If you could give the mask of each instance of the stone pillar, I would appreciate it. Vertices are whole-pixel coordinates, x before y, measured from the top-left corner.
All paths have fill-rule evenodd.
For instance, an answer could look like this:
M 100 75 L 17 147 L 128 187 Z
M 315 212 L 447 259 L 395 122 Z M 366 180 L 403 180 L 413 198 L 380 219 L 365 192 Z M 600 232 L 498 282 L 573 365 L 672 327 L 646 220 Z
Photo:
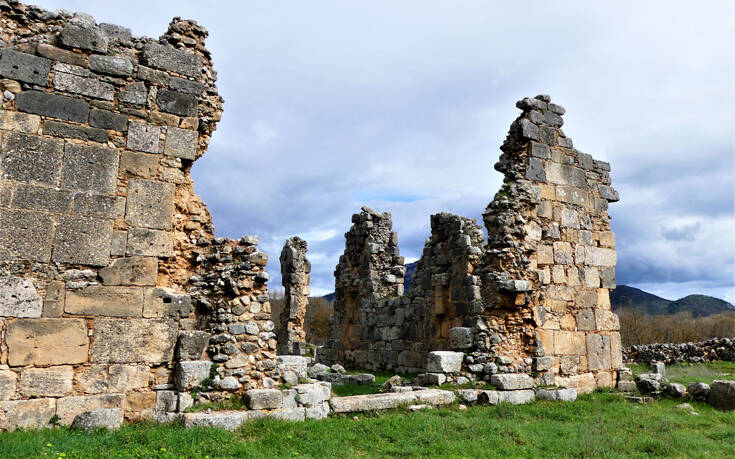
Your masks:
M 282 250 L 280 257 L 282 281 L 285 291 L 284 306 L 280 316 L 280 325 L 278 337 L 278 353 L 282 355 L 301 355 L 305 352 L 306 337 L 304 325 L 308 300 L 311 265 L 306 258 L 307 242 L 297 237 L 292 237 L 287 240 Z

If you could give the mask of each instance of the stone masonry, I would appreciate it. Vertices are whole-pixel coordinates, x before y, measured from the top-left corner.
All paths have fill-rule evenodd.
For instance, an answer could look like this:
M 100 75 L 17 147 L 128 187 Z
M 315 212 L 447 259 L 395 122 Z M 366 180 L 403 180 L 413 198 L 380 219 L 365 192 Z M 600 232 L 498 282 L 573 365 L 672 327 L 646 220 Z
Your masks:
M 474 221 L 449 214 L 434 214 L 431 221 L 432 234 L 426 244 L 410 293 L 402 298 L 396 290 L 376 289 L 361 291 L 358 287 L 364 284 L 374 286 L 377 279 L 392 286 L 401 267 L 361 256 L 368 249 L 372 253 L 399 252 L 396 245 L 371 247 L 367 239 L 386 241 L 397 239 L 389 224 L 377 225 L 373 219 L 380 214 L 368 208 L 353 217 L 353 227 L 346 235 L 346 250 L 337 268 L 335 313 L 332 322 L 332 337 L 318 357 L 326 363 L 344 361 L 371 368 L 394 368 L 407 371 L 426 368 L 426 353 L 449 348 L 464 353 L 463 374 L 488 381 L 497 373 L 533 373 L 538 384 L 557 384 L 585 391 L 613 385 L 622 362 L 618 317 L 610 311 L 609 290 L 615 287 L 615 241 L 609 225 L 608 203 L 620 199 L 611 185 L 609 165 L 575 149 L 562 130 L 564 108 L 551 102 L 549 96 L 542 95 L 517 102 L 522 113 L 512 124 L 496 169 L 504 174 L 504 184 L 483 214 L 488 241 Z
M 89 16 L 61 11 L 52 13 L 11 0 L 0 3 L 0 260 L 0 428 L 41 427 L 56 415 L 61 424 L 70 424 L 78 413 L 100 409 L 121 409 L 126 419 L 140 419 L 186 407 L 188 391 L 212 380 L 206 389 L 227 394 L 276 384 L 275 356 L 276 344 L 267 293 L 266 255 L 257 249 L 257 238 L 247 237 L 237 241 L 215 238 L 211 216 L 193 189 L 190 173 L 193 162 L 204 153 L 223 110 L 211 57 L 204 43 L 208 32 L 196 23 L 175 18 L 160 39 L 132 36 L 129 29 L 111 24 L 98 24 Z
M 307 247 L 307 242 L 297 237 L 292 237 L 287 240 L 282 250 L 280 258 L 282 281 L 285 290 L 284 299 L 284 307 L 280 317 L 280 324 L 278 340 L 278 353 L 282 355 L 302 355 L 306 350 L 306 335 L 304 329 L 304 325 L 308 300 L 311 265 L 306 257 Z

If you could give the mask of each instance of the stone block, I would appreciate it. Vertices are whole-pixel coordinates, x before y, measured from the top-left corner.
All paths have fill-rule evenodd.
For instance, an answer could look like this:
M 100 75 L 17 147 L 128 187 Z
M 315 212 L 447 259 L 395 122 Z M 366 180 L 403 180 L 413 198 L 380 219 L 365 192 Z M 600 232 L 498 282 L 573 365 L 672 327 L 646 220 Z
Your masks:
M 114 76 L 126 77 L 131 75 L 133 70 L 133 65 L 129 58 L 120 55 L 116 56 L 100 55 L 94 55 L 94 54 L 89 57 L 89 68 L 96 72 Z
M 553 358 L 548 356 L 544 357 L 533 357 L 533 366 L 534 370 L 538 372 L 549 371 L 551 370 L 553 363 Z
M 707 400 L 709 395 L 710 389 L 711 389 L 709 384 L 699 382 L 690 383 L 687 387 L 687 391 L 689 395 L 698 400 Z
M 545 164 L 546 177 L 548 182 L 559 185 L 568 185 L 576 187 L 585 188 L 587 187 L 586 177 L 583 169 L 568 165 L 564 165 L 550 161 Z
M 171 127 L 169 127 L 167 131 L 164 152 L 166 155 L 190 160 L 194 160 L 196 156 L 196 150 L 197 146 L 198 134 L 196 131 Z
M 554 353 L 558 355 L 582 355 L 586 354 L 585 337 L 584 333 L 567 331 L 562 331 L 558 330 L 554 332 Z
M 142 288 L 128 287 L 90 286 L 80 290 L 70 290 L 66 292 L 65 311 L 70 314 L 90 316 L 123 317 L 141 317 L 143 308 L 143 292 Z
M 325 402 L 311 407 L 307 407 L 305 410 L 305 419 L 312 419 L 319 420 L 323 419 L 327 417 L 330 411 L 329 404 Z
M 470 348 L 473 346 L 473 335 L 472 328 L 466 327 L 455 327 L 449 330 L 450 346 L 453 350 L 458 350 Z
M 0 370 L 0 400 L 7 400 L 13 397 L 16 392 L 16 388 L 17 376 L 15 372 L 8 370 Z
M 121 408 L 104 408 L 96 410 L 86 411 L 75 416 L 71 424 L 71 428 L 87 431 L 92 431 L 98 429 L 116 430 L 122 426 L 123 418 L 123 412 Z
M 159 147 L 160 127 L 142 123 L 133 123 L 131 122 L 128 127 L 127 142 L 127 147 L 132 150 L 153 153 L 158 153 Z
M 191 77 L 198 77 L 201 75 L 202 63 L 201 57 L 191 52 L 174 48 L 156 43 L 148 43 L 143 47 L 142 62 L 146 65 L 159 69 L 170 71 Z
M 716 380 L 711 384 L 708 396 L 708 403 L 719 410 L 728 411 L 735 410 L 735 381 L 721 380 Z
M 3 143 L 2 154 L 0 158 L 0 178 L 22 182 L 28 182 L 54 186 L 58 184 L 60 167 L 63 156 L 63 141 L 13 132 L 3 136 Z
M 60 425 L 70 425 L 75 417 L 80 414 L 86 412 L 100 409 L 113 408 L 124 409 L 125 397 L 123 394 L 108 394 L 104 395 L 98 395 L 69 397 L 58 399 L 56 413 L 59 418 Z
M 96 128 L 113 130 L 121 132 L 127 131 L 128 121 L 127 116 L 106 110 L 100 110 L 94 109 L 90 111 L 89 124 Z
M 44 319 L 19 319 L 8 322 L 5 340 L 8 347 L 8 362 L 9 366 L 42 365 L 59 365 L 85 363 L 88 359 L 89 342 L 86 323 L 85 319 Z
M 129 319 L 95 319 L 95 337 L 91 353 L 93 363 L 145 363 L 156 364 L 171 361 L 177 335 L 177 324 L 167 320 Z
M 575 401 L 577 398 L 577 390 L 571 388 L 567 389 L 536 389 L 536 398 L 540 400 L 559 401 Z
M 30 279 L 23 278 L 15 276 L 0 276 L 0 316 L 6 317 L 29 318 L 41 316 L 43 305 L 43 301 L 41 297 Z
M 595 315 L 596 329 L 603 331 L 616 331 L 620 329 L 620 325 L 619 320 L 616 314 L 611 311 L 603 309 L 595 309 Z
M 577 313 L 576 318 L 577 326 L 577 330 L 584 331 L 595 331 L 595 315 L 593 310 L 585 309 L 587 310 L 582 310 Z
M 46 289 L 46 295 L 43 301 L 43 307 L 42 316 L 52 318 L 59 317 L 63 314 L 64 302 L 64 297 L 65 283 L 61 281 L 52 281 L 47 284 Z
M 76 391 L 85 394 L 98 394 L 108 392 L 109 378 L 106 365 L 90 365 L 88 366 L 77 367 L 74 377 L 74 387 Z
M 283 401 L 283 395 L 279 389 L 252 389 L 245 392 L 245 400 L 248 408 L 252 410 L 271 409 L 278 409 L 282 407 Z
M 148 366 L 139 365 L 114 364 L 109 366 L 109 391 L 124 393 L 136 389 L 148 387 L 150 378 L 150 370 Z
M 48 76 L 51 66 L 51 61 L 45 58 L 19 52 L 7 48 L 2 51 L 0 58 L 0 75 L 13 80 L 17 80 L 41 86 L 47 86 L 48 82 Z
M 26 368 L 21 372 L 20 383 L 20 393 L 26 397 L 58 397 L 70 394 L 72 390 L 72 385 L 73 371 L 71 366 L 57 366 L 46 368 Z
M 89 78 L 67 73 L 61 72 L 57 70 L 54 75 L 53 86 L 57 90 L 99 99 L 110 101 L 114 101 L 115 89 L 111 84 L 103 82 L 95 78 Z
M 173 90 L 197 96 L 201 95 L 206 85 L 195 81 L 176 77 L 171 77 L 169 81 L 169 88 Z
M 163 89 L 158 89 L 157 102 L 161 111 L 174 114 L 185 117 L 190 117 L 197 116 L 198 100 L 196 96 L 189 94 Z
M 184 318 L 188 317 L 193 311 L 190 295 L 177 292 L 170 288 L 160 287 L 161 288 L 147 289 L 144 298 L 144 304 L 143 317 L 165 317 Z
M 109 133 L 104 130 L 50 120 L 49 120 L 44 123 L 44 134 L 64 138 L 74 138 L 97 142 L 107 142 L 109 139 Z
M 121 160 L 120 169 L 122 173 L 130 174 L 144 178 L 150 178 L 156 175 L 159 161 L 158 155 L 126 151 L 121 154 Z
M 208 345 L 211 334 L 205 331 L 197 330 L 191 331 L 180 331 L 178 337 L 175 353 L 175 358 L 179 360 L 198 360 L 202 359 L 204 352 Z M 306 370 L 304 365 L 304 374 Z
M 128 28 L 113 24 L 104 23 L 100 23 L 99 26 L 100 30 L 106 35 L 109 41 L 113 43 L 118 42 L 124 44 L 130 44 L 132 39 L 132 34 L 130 29 Z
M 312 407 L 317 406 L 329 400 L 331 396 L 331 385 L 327 383 L 313 383 L 311 384 L 299 384 L 293 387 L 297 391 L 296 400 L 298 403 L 307 407 Z
M 82 217 L 62 216 L 58 218 L 52 259 L 56 262 L 94 266 L 104 266 L 109 263 L 111 242 L 113 227 L 113 221 Z
M 36 134 L 40 128 L 41 120 L 40 116 L 16 111 L 0 110 L 0 130 L 6 130 L 20 132 L 30 134 Z
M 528 163 L 526 171 L 526 177 L 528 180 L 540 182 L 546 182 L 546 175 L 544 169 L 543 163 L 540 159 L 533 157 L 528 158 Z
M 86 67 L 88 60 L 86 54 L 76 53 L 72 51 L 64 50 L 52 45 L 44 43 L 38 43 L 37 50 L 38 54 L 51 60 L 65 63 L 77 66 Z M 48 85 L 45 82 L 43 86 Z
M 13 431 L 19 428 L 26 429 L 39 429 L 51 426 L 49 422 L 56 413 L 56 400 L 52 398 L 46 398 L 44 399 L 30 400 L 8 401 L 0 402 L 0 429 L 9 431 Z
M 504 391 L 513 390 L 531 389 L 535 387 L 533 380 L 529 374 L 516 373 L 518 374 L 495 374 L 491 376 L 490 383 L 499 389 Z
M 170 232 L 137 228 L 133 228 L 128 232 L 127 247 L 127 255 L 131 256 L 136 255 L 141 256 L 170 257 L 174 255 L 173 246 L 173 236 Z
M 21 209 L 45 211 L 60 213 L 68 213 L 71 207 L 72 193 L 68 191 L 58 190 L 54 188 L 37 186 L 26 184 L 19 184 L 17 187 L 13 197 L 13 207 Z
M 175 377 L 176 386 L 179 391 L 187 391 L 201 386 L 203 380 L 209 377 L 212 364 L 212 362 L 207 360 L 201 360 L 199 361 L 181 361 L 176 364 Z
M 119 231 L 115 230 L 113 233 L 111 245 L 111 256 L 122 256 L 126 254 L 127 238 L 127 232 L 123 231 Z
M 236 430 L 246 421 L 250 419 L 252 412 L 244 411 L 228 411 L 226 412 L 213 412 L 209 413 L 205 412 L 190 413 L 184 414 L 184 425 L 189 428 L 194 427 L 207 427 L 218 428 L 230 431 Z
M 394 408 L 401 405 L 421 403 L 433 405 L 444 405 L 453 403 L 456 397 L 453 392 L 436 389 L 425 389 L 410 392 L 373 394 L 342 397 L 335 397 L 330 400 L 330 406 L 335 413 L 344 413 L 366 411 L 384 410 Z
M 71 97 L 54 94 L 48 94 L 40 91 L 30 90 L 17 95 L 15 99 L 15 104 L 17 109 L 24 112 L 82 123 L 86 122 L 89 111 L 89 104 L 83 100 Z
M 131 179 L 129 183 L 126 211 L 126 220 L 130 225 L 155 229 L 172 229 L 173 219 L 175 186 L 171 184 L 141 179 Z
M 114 196 L 93 194 L 89 193 L 78 193 L 74 195 L 71 207 L 73 214 L 96 217 L 107 219 L 115 219 L 122 218 L 124 211 L 124 198 Z
M 440 373 L 460 373 L 461 368 L 464 357 L 464 353 L 460 352 L 442 351 L 433 351 L 428 354 L 426 366 L 427 372 Z
M 119 158 L 116 150 L 102 147 L 94 147 L 67 143 L 64 152 L 61 182 L 62 187 L 101 194 L 114 194 L 117 183 L 117 175 Z
M 423 386 L 440 386 L 446 382 L 447 378 L 445 374 L 441 373 L 426 373 L 422 374 L 419 374 L 416 379 L 416 384 Z M 402 389 L 403 389 L 403 386 L 398 386 Z
M 594 247 L 585 247 L 585 264 L 592 266 L 600 266 L 604 267 L 611 266 L 615 266 L 616 262 L 616 254 L 615 249 Z
M 604 370 L 608 370 L 612 368 L 610 352 L 610 340 L 609 336 L 594 334 L 588 334 L 586 338 L 587 355 L 588 367 L 590 371 Z
M 118 99 L 120 102 L 138 105 L 146 105 L 148 92 L 144 83 L 142 82 L 133 82 L 128 84 L 123 88 L 122 88 L 118 94 Z
M 112 264 L 104 269 L 100 270 L 99 275 L 102 279 L 104 285 L 112 285 L 153 286 L 156 284 L 158 269 L 158 259 L 151 257 L 129 257 L 114 260 Z
M 531 145 L 531 151 L 530 149 L 531 156 L 542 159 L 550 159 L 550 150 L 547 145 L 535 142 L 532 142 Z
M 577 212 L 571 209 L 567 208 L 563 208 L 561 211 L 561 226 L 568 228 L 579 229 L 580 227 L 579 220 L 579 216 Z
M 29 260 L 47 262 L 51 259 L 51 240 L 53 233 L 53 220 L 49 214 L 39 212 L 18 210 L 0 210 L 0 258 Z
M 108 38 L 96 24 L 90 19 L 76 17 L 66 23 L 59 36 L 62 44 L 67 47 L 72 48 L 79 48 L 85 50 L 106 54 L 108 50 Z
M 553 264 L 554 262 L 553 254 L 553 250 L 552 246 L 544 245 L 539 245 L 537 249 L 537 262 L 539 265 L 548 264 Z
M 553 242 L 554 261 L 558 264 L 568 265 L 573 264 L 572 248 L 569 242 Z

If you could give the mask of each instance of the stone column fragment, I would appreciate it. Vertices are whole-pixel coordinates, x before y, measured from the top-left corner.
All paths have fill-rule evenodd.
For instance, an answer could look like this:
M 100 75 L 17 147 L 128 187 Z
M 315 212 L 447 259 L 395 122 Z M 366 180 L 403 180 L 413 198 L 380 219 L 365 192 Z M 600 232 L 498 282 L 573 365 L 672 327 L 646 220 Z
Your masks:
M 280 326 L 278 336 L 278 353 L 284 355 L 301 355 L 305 349 L 306 337 L 304 329 L 304 325 L 308 301 L 311 263 L 306 259 L 307 241 L 297 237 L 287 239 L 280 256 L 282 283 L 285 289 L 285 302 L 283 310 L 280 316 Z

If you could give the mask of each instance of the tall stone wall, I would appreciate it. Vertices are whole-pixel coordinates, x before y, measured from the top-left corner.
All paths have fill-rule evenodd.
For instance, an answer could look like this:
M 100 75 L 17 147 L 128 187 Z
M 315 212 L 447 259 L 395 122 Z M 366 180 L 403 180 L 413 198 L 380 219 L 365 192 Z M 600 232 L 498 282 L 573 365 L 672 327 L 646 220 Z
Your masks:
M 304 328 L 309 292 L 311 265 L 306 257 L 307 247 L 307 242 L 297 237 L 292 237 L 287 240 L 282 250 L 280 257 L 282 281 L 285 290 L 284 297 L 284 307 L 280 317 L 280 324 L 278 336 L 278 349 L 280 355 L 302 355 L 306 350 L 306 334 Z
M 0 89 L 3 93 L 0 120 L 0 428 L 43 425 L 56 414 L 65 425 L 79 412 L 101 407 L 120 407 L 131 420 L 172 408 L 160 391 L 176 388 L 177 361 L 219 362 L 217 381 L 226 381 L 221 390 L 238 390 L 274 383 L 275 342 L 265 286 L 267 257 L 256 249 L 257 239 L 247 238 L 237 242 L 215 238 L 210 214 L 193 189 L 190 167 L 204 152 L 223 110 L 210 54 L 203 44 L 208 32 L 196 23 L 175 18 L 159 40 L 132 36 L 128 28 L 97 23 L 90 16 L 50 12 L 11 1 L 0 3 Z

